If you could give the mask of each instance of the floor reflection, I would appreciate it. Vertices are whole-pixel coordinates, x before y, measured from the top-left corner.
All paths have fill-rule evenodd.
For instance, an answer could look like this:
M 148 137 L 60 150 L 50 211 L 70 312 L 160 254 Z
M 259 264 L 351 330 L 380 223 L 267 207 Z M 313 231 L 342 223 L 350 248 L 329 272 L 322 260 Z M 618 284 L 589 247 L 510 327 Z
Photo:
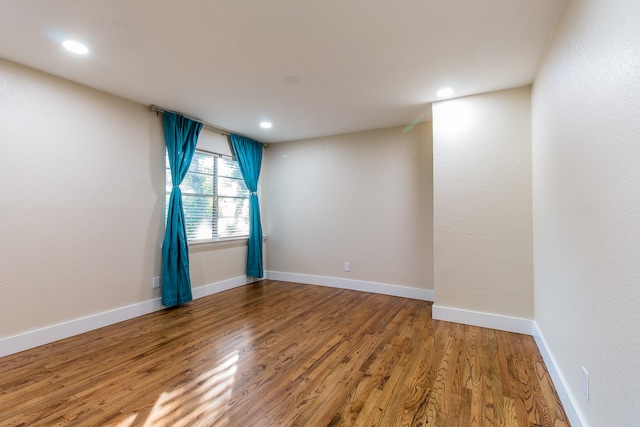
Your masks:
M 221 426 L 229 425 L 222 415 L 224 407 L 231 397 L 239 357 L 238 352 L 235 351 L 225 357 L 223 361 L 216 367 L 202 374 L 187 384 L 162 393 L 155 403 L 144 425 L 146 427 L 182 426 L 208 426 L 212 425 Z M 122 427 L 128 425 L 123 422 Z

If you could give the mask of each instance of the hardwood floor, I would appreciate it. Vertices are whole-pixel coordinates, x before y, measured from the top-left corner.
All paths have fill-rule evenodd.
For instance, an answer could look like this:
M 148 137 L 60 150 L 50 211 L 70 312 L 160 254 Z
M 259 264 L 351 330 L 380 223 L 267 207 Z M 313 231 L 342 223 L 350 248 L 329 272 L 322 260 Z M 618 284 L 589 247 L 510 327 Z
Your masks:
M 16 426 L 260 426 L 568 426 L 568 421 L 532 337 L 432 320 L 429 302 L 345 290 L 267 280 L 202 298 L 180 308 L 164 310 L 0 359 L 0 426 Z

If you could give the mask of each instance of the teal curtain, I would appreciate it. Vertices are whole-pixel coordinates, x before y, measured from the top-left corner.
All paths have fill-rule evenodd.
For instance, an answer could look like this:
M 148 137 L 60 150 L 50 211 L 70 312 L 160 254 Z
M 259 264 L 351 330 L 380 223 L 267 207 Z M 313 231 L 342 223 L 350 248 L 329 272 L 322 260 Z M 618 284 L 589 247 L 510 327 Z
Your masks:
M 248 246 L 247 263 L 246 275 L 252 277 L 256 277 L 260 278 L 264 277 L 263 266 L 262 243 L 262 229 L 261 225 L 259 201 L 257 196 L 258 182 L 261 167 L 262 153 L 263 146 L 259 142 L 243 137 L 231 134 L 230 138 L 235 155 L 242 175 L 247 187 L 250 192 L 249 207 L 249 224 L 250 230 Z
M 187 238 L 181 191 L 179 187 L 187 173 L 195 151 L 198 136 L 202 128 L 202 124 L 170 112 L 164 112 L 163 117 L 166 146 L 171 172 L 172 188 L 169 199 L 164 240 L 162 247 L 162 305 L 167 306 L 173 306 L 186 303 L 192 300 L 192 296 L 189 269 L 189 258 Z

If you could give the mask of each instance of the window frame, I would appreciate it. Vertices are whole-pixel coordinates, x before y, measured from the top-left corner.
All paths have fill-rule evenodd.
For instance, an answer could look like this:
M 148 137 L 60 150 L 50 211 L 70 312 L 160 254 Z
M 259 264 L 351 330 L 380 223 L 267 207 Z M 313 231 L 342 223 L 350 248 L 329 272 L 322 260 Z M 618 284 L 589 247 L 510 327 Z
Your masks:
M 215 237 L 198 239 L 187 238 L 188 245 L 206 245 L 226 243 L 231 244 L 238 242 L 247 241 L 249 236 L 249 231 L 247 228 L 247 234 L 220 237 L 219 229 L 220 209 L 219 198 L 229 198 L 242 199 L 246 200 L 247 212 L 246 219 L 248 225 L 249 217 L 248 209 L 250 194 L 242 177 L 239 178 L 226 176 L 221 178 L 238 180 L 246 191 L 246 196 L 232 196 L 220 195 L 218 181 L 220 177 L 219 170 L 218 160 L 224 159 L 228 161 L 232 161 L 237 164 L 237 160 L 232 156 L 207 150 L 196 148 L 195 153 L 207 156 L 213 157 L 213 172 L 210 174 L 197 171 L 192 171 L 193 159 L 183 182 L 180 186 L 183 196 L 195 196 L 212 198 L 212 223 L 211 221 L 212 235 L 215 230 Z M 213 194 L 192 192 L 182 188 L 189 173 L 194 173 L 211 177 L 213 181 Z M 166 218 L 168 207 L 168 201 L 171 193 L 170 168 L 167 151 L 165 149 L 165 228 L 166 226 Z M 185 205 L 183 197 L 183 210 Z

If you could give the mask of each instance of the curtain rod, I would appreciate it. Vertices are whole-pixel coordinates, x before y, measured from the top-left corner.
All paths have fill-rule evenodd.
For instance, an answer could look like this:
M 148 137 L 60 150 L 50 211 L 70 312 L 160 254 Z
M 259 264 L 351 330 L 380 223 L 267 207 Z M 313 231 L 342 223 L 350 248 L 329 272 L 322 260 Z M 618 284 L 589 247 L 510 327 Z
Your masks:
M 161 108 L 155 105 L 150 105 L 149 110 L 158 114 L 162 114 L 166 111 L 181 115 L 189 119 L 202 123 L 203 127 L 220 134 L 224 136 L 228 136 L 232 133 L 236 135 L 251 139 L 254 139 L 241 134 L 234 132 L 228 130 L 205 122 L 199 119 L 191 117 L 184 115 L 184 114 Z M 269 144 L 260 142 L 266 148 L 268 148 Z

